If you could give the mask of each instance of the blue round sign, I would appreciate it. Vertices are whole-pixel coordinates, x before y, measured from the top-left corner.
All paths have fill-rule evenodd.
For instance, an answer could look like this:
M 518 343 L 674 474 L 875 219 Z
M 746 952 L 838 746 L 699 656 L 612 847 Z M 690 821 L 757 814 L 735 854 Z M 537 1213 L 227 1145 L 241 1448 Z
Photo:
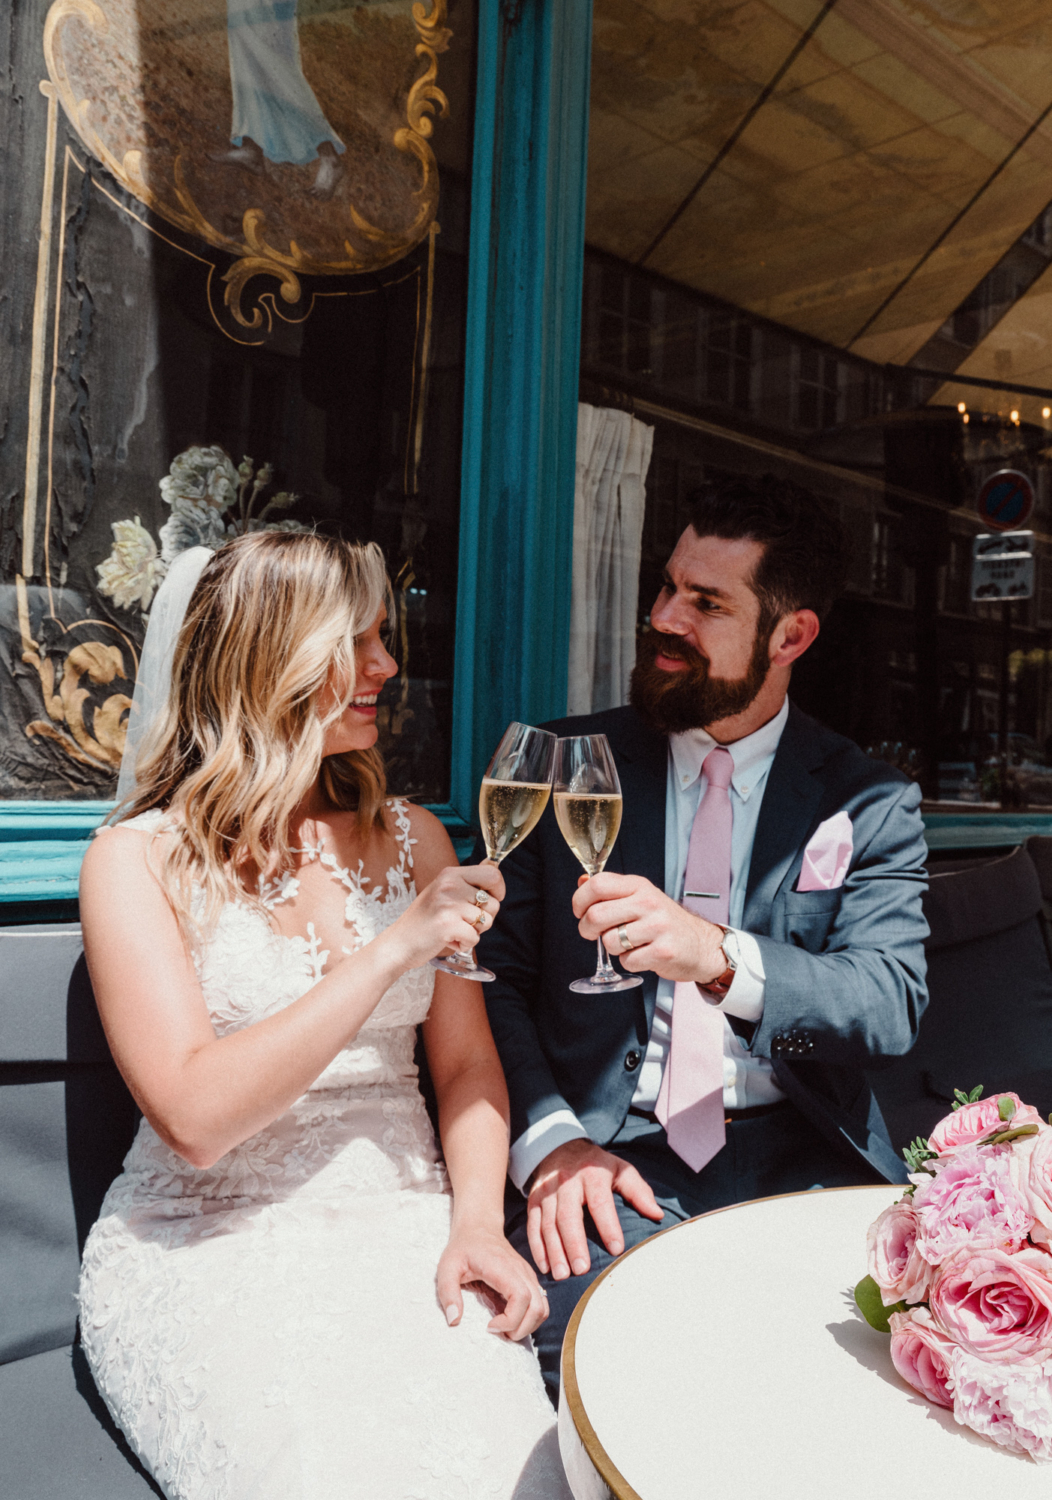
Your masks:
M 977 496 L 977 512 L 982 523 L 992 530 L 1005 532 L 1022 529 L 1030 516 L 1034 505 L 1034 491 L 1030 478 L 1018 471 L 1007 469 L 996 472 L 987 478 L 982 485 Z

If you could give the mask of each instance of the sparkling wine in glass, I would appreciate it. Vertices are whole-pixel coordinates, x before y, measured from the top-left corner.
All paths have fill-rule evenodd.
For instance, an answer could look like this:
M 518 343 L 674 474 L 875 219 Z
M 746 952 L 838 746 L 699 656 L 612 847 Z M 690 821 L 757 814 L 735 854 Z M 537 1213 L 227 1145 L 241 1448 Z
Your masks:
M 556 737 L 549 732 L 513 721 L 505 732 L 482 781 L 479 801 L 480 823 L 487 854 L 486 863 L 497 865 L 529 834 L 539 821 L 550 796 L 556 744 Z M 430 959 L 434 967 L 474 980 L 489 981 L 496 977 L 492 972 L 476 963 L 472 952 L 451 954 Z
M 557 823 L 568 845 L 590 878 L 603 870 L 618 834 L 622 812 L 622 794 L 612 753 L 605 735 L 560 738 L 557 745 L 554 781 L 554 807 Z M 643 984 L 641 976 L 624 974 L 614 969 L 601 938 L 598 942 L 598 965 L 594 976 L 571 983 L 571 990 L 581 993 L 599 993 L 626 990 Z

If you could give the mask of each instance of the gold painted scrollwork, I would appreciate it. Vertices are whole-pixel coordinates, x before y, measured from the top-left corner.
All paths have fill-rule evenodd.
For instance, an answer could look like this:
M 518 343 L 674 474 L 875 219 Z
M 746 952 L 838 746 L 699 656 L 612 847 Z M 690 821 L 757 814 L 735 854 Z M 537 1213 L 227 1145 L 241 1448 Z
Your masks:
M 72 18 L 79 19 L 101 37 L 109 31 L 107 16 L 95 0 L 54 0 L 45 21 L 43 43 L 46 65 L 65 112 L 84 143 L 122 185 L 149 208 L 178 227 L 237 258 L 225 277 L 225 303 L 236 322 L 245 329 L 259 329 L 263 318 L 258 306 L 247 312 L 242 304 L 247 286 L 261 276 L 278 279 L 282 300 L 292 305 L 301 299 L 301 275 L 349 274 L 379 270 L 402 258 L 426 236 L 438 206 L 438 167 L 430 142 L 435 114 L 448 115 L 448 100 L 437 84 L 438 54 L 446 50 L 453 32 L 446 26 L 447 0 L 431 0 L 430 8 L 419 0 L 412 7 L 412 21 L 419 40 L 414 51 L 425 67 L 409 88 L 404 125 L 393 134 L 394 147 L 419 163 L 420 181 L 413 194 L 419 205 L 410 225 L 393 231 L 373 223 L 350 204 L 348 227 L 366 244 L 361 249 L 345 237 L 342 258 L 324 259 L 308 254 L 290 237 L 287 250 L 269 241 L 264 210 L 251 207 L 243 213 L 240 239 L 221 231 L 199 208 L 188 180 L 183 156 L 174 158 L 171 186 L 175 201 L 163 196 L 145 178 L 141 150 L 128 150 L 119 161 L 93 126 L 91 100 L 78 98 L 58 46 L 60 28 Z
M 112 693 L 94 710 L 92 734 L 85 725 L 84 708 L 92 693 L 80 684 L 85 677 L 96 686 L 107 686 L 115 680 L 130 677 L 120 647 L 90 640 L 73 646 L 63 660 L 61 678 L 56 689 L 54 659 L 45 653 L 31 634 L 26 581 L 18 575 L 16 585 L 22 661 L 36 670 L 48 719 L 33 720 L 24 727 L 27 737 L 42 737 L 56 742 L 72 760 L 98 770 L 113 771 L 119 768 L 126 735 L 126 714 L 132 702 L 124 693 Z

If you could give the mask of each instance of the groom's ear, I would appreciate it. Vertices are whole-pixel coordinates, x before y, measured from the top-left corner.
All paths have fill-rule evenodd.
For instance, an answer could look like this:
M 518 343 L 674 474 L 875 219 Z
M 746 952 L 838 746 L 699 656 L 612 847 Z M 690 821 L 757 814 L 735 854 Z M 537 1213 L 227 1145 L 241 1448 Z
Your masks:
M 820 623 L 817 615 L 812 609 L 802 609 L 791 612 L 778 621 L 772 633 L 769 646 L 769 658 L 772 666 L 789 666 L 808 650 L 820 633 Z

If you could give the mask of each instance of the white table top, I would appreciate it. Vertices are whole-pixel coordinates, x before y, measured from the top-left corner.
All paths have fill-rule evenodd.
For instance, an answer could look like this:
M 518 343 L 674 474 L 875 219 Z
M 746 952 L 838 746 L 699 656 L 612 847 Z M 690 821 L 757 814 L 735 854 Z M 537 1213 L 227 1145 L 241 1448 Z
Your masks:
M 866 1272 L 866 1229 L 902 1189 L 881 1186 L 817 1191 L 761 1200 L 691 1220 L 649 1240 L 614 1263 L 585 1296 L 564 1345 L 560 1441 L 576 1500 L 613 1494 L 621 1500 L 751 1500 L 770 1494 L 787 1500 L 883 1500 L 902 1492 L 915 1500 L 1007 1494 L 1018 1500 L 1052 1495 L 1052 1471 L 987 1443 L 909 1389 L 891 1365 L 888 1337 L 868 1327 L 854 1307 L 851 1289 Z

